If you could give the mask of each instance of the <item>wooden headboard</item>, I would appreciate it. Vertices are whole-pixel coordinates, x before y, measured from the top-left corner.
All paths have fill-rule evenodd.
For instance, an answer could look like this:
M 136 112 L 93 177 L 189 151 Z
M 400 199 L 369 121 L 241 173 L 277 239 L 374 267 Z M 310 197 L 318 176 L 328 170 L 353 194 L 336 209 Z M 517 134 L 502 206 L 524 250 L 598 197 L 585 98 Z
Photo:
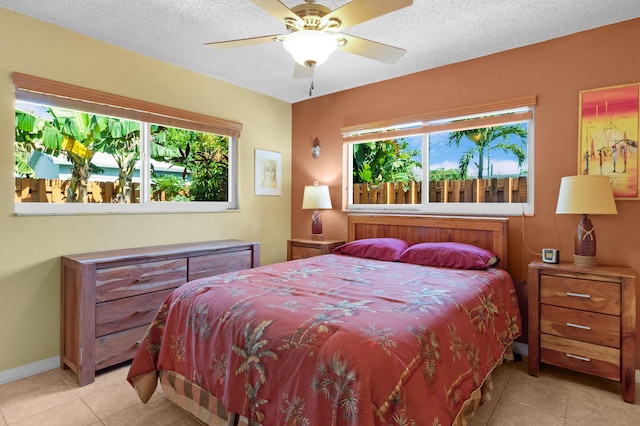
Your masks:
M 348 219 L 348 241 L 369 238 L 398 238 L 416 243 L 421 242 L 447 242 L 452 241 L 470 244 L 489 250 L 496 254 L 500 260 L 496 266 L 507 270 L 507 239 L 508 219 L 496 217 L 472 217 L 438 216 L 377 215 L 369 214 L 349 214 Z

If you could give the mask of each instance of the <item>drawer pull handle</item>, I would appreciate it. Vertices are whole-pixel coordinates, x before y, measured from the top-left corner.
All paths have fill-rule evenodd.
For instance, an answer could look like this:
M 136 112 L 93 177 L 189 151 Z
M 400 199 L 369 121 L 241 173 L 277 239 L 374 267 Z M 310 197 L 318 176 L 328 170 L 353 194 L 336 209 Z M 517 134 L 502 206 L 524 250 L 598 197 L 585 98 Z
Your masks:
M 591 330 L 591 327 L 589 326 L 581 325 L 567 322 L 566 324 L 568 327 L 572 327 L 581 329 L 586 330 Z
M 567 357 L 583 361 L 588 362 L 592 361 L 590 359 L 590 358 L 580 356 L 567 353 L 566 354 Z
M 588 294 L 576 293 L 570 292 L 566 292 L 566 295 L 570 297 L 576 297 L 589 299 L 592 297 Z

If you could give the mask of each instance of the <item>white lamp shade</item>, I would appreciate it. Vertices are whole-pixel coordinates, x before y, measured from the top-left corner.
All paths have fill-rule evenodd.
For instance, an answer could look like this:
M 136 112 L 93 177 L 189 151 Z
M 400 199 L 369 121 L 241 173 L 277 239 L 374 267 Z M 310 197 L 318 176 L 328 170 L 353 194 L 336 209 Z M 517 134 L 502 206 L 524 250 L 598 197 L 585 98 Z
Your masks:
M 302 209 L 311 209 L 315 210 L 322 209 L 331 209 L 332 207 L 329 191 L 328 185 L 307 185 L 304 189 Z
M 325 62 L 328 58 L 336 49 L 338 43 L 334 36 L 318 30 L 301 30 L 292 33 L 285 38 L 283 42 L 284 47 L 293 57 L 295 61 L 304 66 L 314 65 L 319 65 Z
M 617 214 L 617 209 L 615 203 L 611 182 L 609 176 L 599 175 L 582 175 L 574 176 L 562 177 L 557 205 L 556 214 Z

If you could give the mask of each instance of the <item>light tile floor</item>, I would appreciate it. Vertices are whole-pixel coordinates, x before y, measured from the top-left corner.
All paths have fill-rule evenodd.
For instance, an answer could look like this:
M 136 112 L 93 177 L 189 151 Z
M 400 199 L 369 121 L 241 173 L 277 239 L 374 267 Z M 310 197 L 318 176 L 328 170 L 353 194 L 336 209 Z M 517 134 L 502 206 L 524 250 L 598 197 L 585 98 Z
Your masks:
M 132 425 L 199 425 L 194 420 L 166 400 L 161 392 L 157 392 L 146 405 L 140 402 L 135 392 L 125 380 L 128 369 L 126 365 L 99 374 L 93 384 L 79 388 L 72 371 L 56 369 L 0 386 L 0 426 L 53 425 L 75 426 Z M 550 366 L 543 365 L 539 377 L 528 376 L 526 362 L 504 363 L 494 374 L 493 399 L 482 405 L 471 420 L 470 426 L 518 425 L 609 426 L 640 425 L 640 391 L 635 405 L 622 402 L 619 383 Z

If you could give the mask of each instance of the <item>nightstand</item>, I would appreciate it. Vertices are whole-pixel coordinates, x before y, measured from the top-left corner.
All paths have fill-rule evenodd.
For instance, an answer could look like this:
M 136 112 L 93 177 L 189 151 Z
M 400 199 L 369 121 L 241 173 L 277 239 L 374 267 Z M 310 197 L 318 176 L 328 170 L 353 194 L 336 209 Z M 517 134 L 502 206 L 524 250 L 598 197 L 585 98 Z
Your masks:
M 327 254 L 331 253 L 333 249 L 345 243 L 344 241 L 338 240 L 318 240 L 296 239 L 289 239 L 287 247 L 287 260 L 293 260 Z
M 622 386 L 622 397 L 626 402 L 635 403 L 635 355 L 636 305 L 635 272 L 629 268 L 613 266 L 577 267 L 571 263 L 550 264 L 532 261 L 529 265 L 529 331 L 528 335 L 529 357 L 529 374 L 537 376 L 541 362 L 620 381 Z

